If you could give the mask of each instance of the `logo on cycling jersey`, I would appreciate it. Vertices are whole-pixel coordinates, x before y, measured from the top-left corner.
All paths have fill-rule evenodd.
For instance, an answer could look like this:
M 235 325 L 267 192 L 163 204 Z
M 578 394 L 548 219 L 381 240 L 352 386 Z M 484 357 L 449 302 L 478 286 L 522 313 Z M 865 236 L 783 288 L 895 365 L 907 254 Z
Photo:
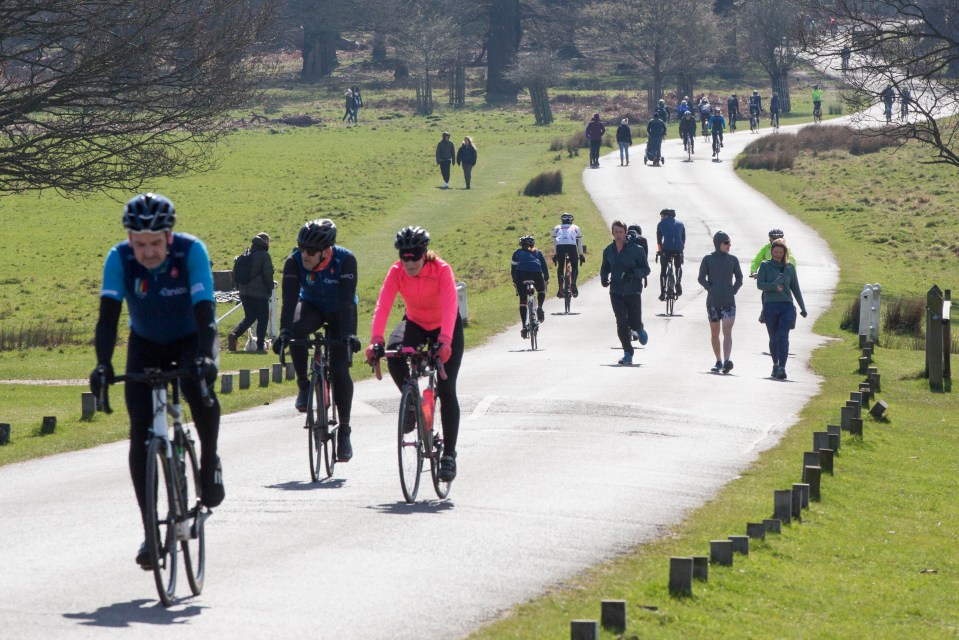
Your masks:
M 169 288 L 165 287 L 160 290 L 159 294 L 164 297 L 172 297 L 182 295 L 189 293 L 187 287 L 179 287 Z
M 134 285 L 133 290 L 135 295 L 139 298 L 145 298 L 148 292 L 147 281 L 144 279 L 136 278 L 134 281 Z
M 180 273 L 178 268 L 174 266 L 174 267 L 171 268 L 170 272 L 170 276 L 175 279 L 179 277 L 179 273 Z

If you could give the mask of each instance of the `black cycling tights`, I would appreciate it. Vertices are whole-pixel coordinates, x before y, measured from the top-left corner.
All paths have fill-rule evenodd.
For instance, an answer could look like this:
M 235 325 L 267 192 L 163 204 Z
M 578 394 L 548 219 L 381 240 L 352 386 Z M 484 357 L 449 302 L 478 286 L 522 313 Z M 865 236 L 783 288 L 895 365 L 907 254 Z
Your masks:
M 340 313 L 323 313 L 310 304 L 302 300 L 297 303 L 290 335 L 295 339 L 307 338 L 323 325 L 327 325 L 327 336 L 336 341 L 329 346 L 330 378 L 333 384 L 333 399 L 336 405 L 340 424 L 345 426 L 350 425 L 354 385 L 350 372 L 350 361 L 347 344 L 345 340 L 348 336 Z M 309 376 L 308 347 L 304 345 L 291 345 L 289 349 L 298 383 L 307 383 Z
M 149 385 L 142 383 L 126 382 L 124 386 L 125 399 L 130 420 L 130 437 L 129 464 L 132 481 L 141 512 L 145 516 L 145 500 L 147 450 L 146 445 L 153 419 L 152 391 Z M 166 345 L 161 345 L 130 332 L 126 369 L 127 373 L 142 373 L 146 367 L 168 369 L 190 366 L 197 355 L 197 338 L 195 334 Z M 183 399 L 188 403 L 201 445 L 200 458 L 201 468 L 215 468 L 217 456 L 217 444 L 220 416 L 220 406 L 212 388 L 208 390 L 214 401 L 213 406 L 206 407 L 200 397 L 199 383 L 192 379 L 181 379 L 180 384 Z
M 452 354 L 450 358 L 444 365 L 447 379 L 443 380 L 438 377 L 436 391 L 441 403 L 441 413 L 444 442 L 444 453 L 455 454 L 460 420 L 460 409 L 456 392 L 456 381 L 464 350 L 464 338 L 462 318 L 457 314 L 451 346 Z M 403 346 L 417 347 L 429 341 L 434 342 L 439 338 L 440 328 L 428 331 L 405 317 L 388 338 L 388 348 L 393 349 Z M 399 358 L 387 358 L 390 374 L 398 388 L 402 390 L 409 375 L 409 370 L 405 361 Z

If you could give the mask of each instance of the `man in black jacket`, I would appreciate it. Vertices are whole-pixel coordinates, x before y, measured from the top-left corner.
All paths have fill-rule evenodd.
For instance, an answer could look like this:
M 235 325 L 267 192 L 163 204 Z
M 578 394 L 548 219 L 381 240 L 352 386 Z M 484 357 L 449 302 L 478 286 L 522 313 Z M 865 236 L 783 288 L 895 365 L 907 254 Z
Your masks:
M 269 252 L 270 237 L 264 231 L 254 236 L 249 250 L 251 262 L 250 271 L 250 280 L 245 283 L 237 283 L 245 317 L 228 335 L 228 346 L 230 351 L 237 351 L 239 337 L 256 321 L 257 352 L 265 352 L 265 336 L 269 320 L 269 303 L 274 286 L 274 269 Z
M 456 151 L 454 145 L 450 140 L 450 132 L 443 132 L 441 141 L 437 145 L 435 154 L 436 162 L 440 167 L 443 180 L 443 189 L 449 189 L 450 172 L 451 166 L 455 159 Z

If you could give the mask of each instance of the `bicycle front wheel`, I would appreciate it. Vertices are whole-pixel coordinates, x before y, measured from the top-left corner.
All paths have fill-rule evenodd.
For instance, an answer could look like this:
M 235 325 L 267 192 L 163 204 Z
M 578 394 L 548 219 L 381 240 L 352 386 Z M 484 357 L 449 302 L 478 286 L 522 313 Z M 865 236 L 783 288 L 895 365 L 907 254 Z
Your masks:
M 188 581 L 193 594 L 198 596 L 202 592 L 205 575 L 205 516 L 199 498 L 200 477 L 194 443 L 184 437 L 184 464 L 180 470 L 183 475 L 181 486 L 185 489 L 179 493 L 182 518 L 179 530 L 180 542 Z
M 331 425 L 329 419 L 332 395 L 331 383 L 327 377 L 321 376 L 318 383 L 317 391 L 322 401 L 317 403 L 317 445 L 321 447 L 326 479 L 332 477 L 336 461 L 336 455 L 332 438 L 335 434 L 331 433 Z M 319 475 L 319 467 L 316 471 Z
M 163 606 L 172 606 L 174 599 L 177 574 L 177 537 L 176 533 L 177 513 L 177 500 L 172 469 L 168 463 L 167 453 L 168 441 L 153 437 L 149 445 L 146 472 L 146 515 L 147 543 L 158 593 Z
M 442 426 L 441 413 L 441 401 L 437 395 L 434 400 L 433 419 L 433 445 L 430 457 L 430 468 L 432 480 L 435 492 L 440 499 L 445 499 L 449 494 L 451 482 L 440 480 L 439 475 L 440 460 L 443 450 Z
M 401 398 L 398 425 L 398 462 L 401 487 L 406 502 L 411 503 L 415 501 L 419 486 L 423 463 L 423 449 L 420 434 L 420 422 L 421 418 L 420 401 L 415 385 L 404 386 Z

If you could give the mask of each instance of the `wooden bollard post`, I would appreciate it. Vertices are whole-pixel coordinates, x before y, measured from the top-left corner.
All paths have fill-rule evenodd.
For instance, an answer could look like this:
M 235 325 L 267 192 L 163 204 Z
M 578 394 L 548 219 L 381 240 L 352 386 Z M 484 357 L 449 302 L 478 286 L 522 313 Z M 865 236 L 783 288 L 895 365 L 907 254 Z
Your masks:
M 883 415 L 888 408 L 888 404 L 883 400 L 878 400 L 876 404 L 871 408 L 870 413 L 874 418 L 879 419 L 883 418 Z
M 764 540 L 765 538 L 766 528 L 764 523 L 747 523 L 746 528 L 746 535 L 752 539 Z
M 851 400 L 846 401 L 846 406 L 852 409 L 853 413 L 852 418 L 861 418 L 861 403 Z
M 822 448 L 827 448 L 829 445 L 829 432 L 813 432 L 813 451 L 815 452 Z
M 854 417 L 850 418 L 849 425 L 849 430 L 851 435 L 862 437 L 863 435 L 863 419 Z
M 803 452 L 803 469 L 807 466 L 815 465 L 819 465 L 819 454 L 818 450 L 811 452 Z
M 870 405 L 870 396 L 868 384 L 862 384 L 862 382 L 859 386 L 859 391 L 861 399 L 861 403 L 863 408 L 868 409 Z
M 864 399 L 871 401 L 874 397 L 871 386 L 868 382 L 860 382 L 859 385 L 859 390 L 863 395 Z
M 767 533 L 773 533 L 777 534 L 781 533 L 781 529 L 782 521 L 776 517 L 771 519 L 764 519 L 763 524 Z
M 840 425 L 842 430 L 847 431 L 849 430 L 849 422 L 853 415 L 853 409 L 847 406 L 842 406 L 840 412 L 841 410 L 841 414 Z
M 259 368 L 259 387 L 265 387 L 269 386 L 270 382 L 270 368 Z
M 825 448 L 821 448 L 818 453 L 819 457 L 819 466 L 821 467 L 822 471 L 831 475 L 834 473 L 834 461 L 833 463 L 834 451 L 831 449 Z
M 232 393 L 233 389 L 234 378 L 233 374 L 220 374 L 221 385 L 220 392 L 222 394 L 227 394 Z
M 603 628 L 616 632 L 621 633 L 625 630 L 627 609 L 625 600 L 603 600 L 601 603 L 601 616 L 600 623 Z
M 710 541 L 710 562 L 724 566 L 732 566 L 733 562 L 732 549 L 732 541 L 728 540 L 714 540 Z
M 293 380 L 295 377 L 295 370 L 292 362 L 286 362 L 286 369 L 285 373 L 286 377 L 286 380 Z
M 868 370 L 868 374 L 869 382 L 873 392 L 881 392 L 881 377 L 879 371 L 877 367 L 870 367 Z
M 865 374 L 868 372 L 868 368 L 870 363 L 870 359 L 864 356 L 859 358 L 859 374 Z
M 92 419 L 96 412 L 96 396 L 91 392 L 81 392 L 81 420 L 87 421 Z
M 802 492 L 798 483 L 793 485 L 793 488 L 791 494 L 791 516 L 796 522 L 801 522 L 801 514 L 803 506 L 802 499 Z
M 741 554 L 742 555 L 749 555 L 749 535 L 731 535 L 727 537 L 730 539 L 732 552 Z
M 792 490 L 774 490 L 774 507 L 773 518 L 785 524 L 791 524 L 792 504 Z
M 283 366 L 278 363 L 273 363 L 271 367 L 272 371 L 272 382 L 278 384 L 283 381 Z
M 801 509 L 807 509 L 809 506 L 809 488 L 808 483 L 802 482 L 800 483 L 794 483 L 793 486 L 794 490 L 798 489 L 798 491 L 800 498 L 800 505 Z
M 858 337 L 858 345 L 859 349 L 861 349 L 865 347 L 868 343 L 868 336 L 864 334 L 859 334 Z
M 858 391 L 850 392 L 850 396 L 849 400 L 853 402 L 862 407 L 863 401 L 863 394 Z
M 239 372 L 239 386 L 238 384 L 240 390 L 249 389 L 250 385 L 250 369 L 240 369 Z
M 811 501 L 821 501 L 821 481 L 822 469 L 818 466 L 806 466 L 804 469 L 804 482 L 809 485 L 809 497 Z
M 708 580 L 709 556 L 692 556 L 693 564 L 693 578 L 705 582 Z
M 872 362 L 873 348 L 871 345 L 866 345 L 862 350 L 862 356 L 868 359 L 869 364 Z
M 599 635 L 598 621 L 593 620 L 571 620 L 570 635 L 571 640 L 597 640 Z
M 675 596 L 688 597 L 692 596 L 693 557 L 670 557 L 669 590 L 671 595 Z
M 827 432 L 829 435 L 829 444 L 828 448 L 832 449 L 836 453 L 838 453 L 841 442 L 841 427 L 837 425 L 827 425 Z
M 40 435 L 49 435 L 54 433 L 56 428 L 57 422 L 56 416 L 43 416 L 41 426 Z
M 0 423 L 0 446 L 6 445 L 9 443 L 11 430 L 11 425 L 8 423 Z

